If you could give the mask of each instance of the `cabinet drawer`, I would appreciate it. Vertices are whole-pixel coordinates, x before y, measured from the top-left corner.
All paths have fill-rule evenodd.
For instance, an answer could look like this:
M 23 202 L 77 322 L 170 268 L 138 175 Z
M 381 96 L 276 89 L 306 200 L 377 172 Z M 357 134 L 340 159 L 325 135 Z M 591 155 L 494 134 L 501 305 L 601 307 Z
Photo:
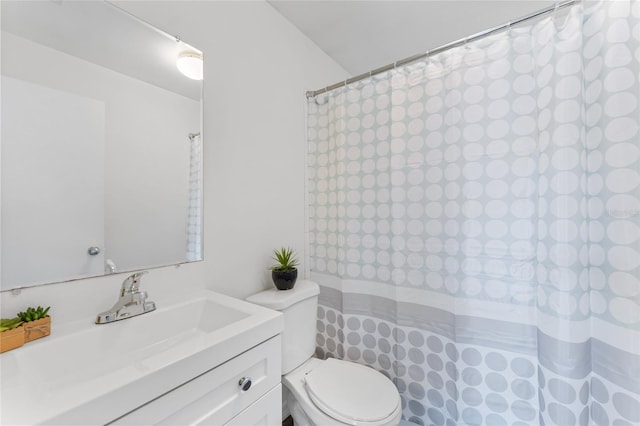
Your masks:
M 281 424 L 282 419 L 281 404 L 281 399 L 282 389 L 280 384 L 272 390 L 239 414 L 224 426 L 271 426 Z
M 281 365 L 281 347 L 280 336 L 276 336 L 184 384 L 162 396 L 144 405 L 112 423 L 118 425 L 152 425 L 221 425 L 228 421 L 280 383 Z M 246 391 L 238 384 L 243 377 L 251 378 L 251 385 Z

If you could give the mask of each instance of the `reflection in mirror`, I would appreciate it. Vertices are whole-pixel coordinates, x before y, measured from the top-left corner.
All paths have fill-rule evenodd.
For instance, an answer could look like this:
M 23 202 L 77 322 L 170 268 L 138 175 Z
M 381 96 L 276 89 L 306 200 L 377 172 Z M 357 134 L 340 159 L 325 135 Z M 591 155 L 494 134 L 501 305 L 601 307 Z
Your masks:
M 177 56 L 186 51 L 201 57 L 202 52 L 140 21 L 109 3 L 94 1 L 2 1 L 1 124 L 1 173 L 0 286 L 2 290 L 201 260 L 201 142 L 202 81 L 184 76 L 176 66 Z

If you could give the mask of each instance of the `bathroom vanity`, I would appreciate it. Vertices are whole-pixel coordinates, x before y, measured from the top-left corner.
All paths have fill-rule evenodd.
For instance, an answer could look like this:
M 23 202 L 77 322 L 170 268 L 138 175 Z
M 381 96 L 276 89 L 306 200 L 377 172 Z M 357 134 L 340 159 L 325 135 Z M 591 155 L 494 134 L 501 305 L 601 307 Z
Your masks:
M 49 338 L 0 356 L 1 388 L 1 405 L 0 424 L 182 424 L 243 425 L 278 424 L 281 420 L 281 348 L 280 335 L 283 325 L 280 313 L 210 291 L 203 290 L 178 301 L 159 303 L 156 311 L 125 320 L 103 325 L 93 324 L 91 320 L 58 326 Z

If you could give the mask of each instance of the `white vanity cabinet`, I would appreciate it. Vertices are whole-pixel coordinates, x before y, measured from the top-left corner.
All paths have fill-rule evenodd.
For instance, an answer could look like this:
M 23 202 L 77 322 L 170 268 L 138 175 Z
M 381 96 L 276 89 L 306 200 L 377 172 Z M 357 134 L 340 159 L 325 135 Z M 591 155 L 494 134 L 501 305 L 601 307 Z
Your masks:
M 153 400 L 111 423 L 115 425 L 236 425 L 272 425 L 279 424 L 281 420 L 281 337 L 277 335 Z

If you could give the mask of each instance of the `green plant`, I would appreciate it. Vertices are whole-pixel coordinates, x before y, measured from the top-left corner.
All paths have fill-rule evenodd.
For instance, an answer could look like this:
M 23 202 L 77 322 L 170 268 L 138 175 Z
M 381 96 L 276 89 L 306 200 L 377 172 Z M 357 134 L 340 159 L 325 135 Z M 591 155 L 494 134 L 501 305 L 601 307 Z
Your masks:
M 49 306 L 45 309 L 39 306 L 35 309 L 31 307 L 27 308 L 27 310 L 23 312 L 19 312 L 17 315 L 20 320 L 24 322 L 28 322 L 38 320 L 44 318 L 48 316 L 47 314 L 50 308 Z
M 294 270 L 299 263 L 295 256 L 294 250 L 290 248 L 284 248 L 284 247 L 279 250 L 274 249 L 274 254 L 273 259 L 277 261 L 278 263 L 272 266 L 271 270 L 278 271 L 290 271 Z
M 24 322 L 18 317 L 14 318 L 8 319 L 0 319 L 0 332 L 8 331 L 17 327 Z

